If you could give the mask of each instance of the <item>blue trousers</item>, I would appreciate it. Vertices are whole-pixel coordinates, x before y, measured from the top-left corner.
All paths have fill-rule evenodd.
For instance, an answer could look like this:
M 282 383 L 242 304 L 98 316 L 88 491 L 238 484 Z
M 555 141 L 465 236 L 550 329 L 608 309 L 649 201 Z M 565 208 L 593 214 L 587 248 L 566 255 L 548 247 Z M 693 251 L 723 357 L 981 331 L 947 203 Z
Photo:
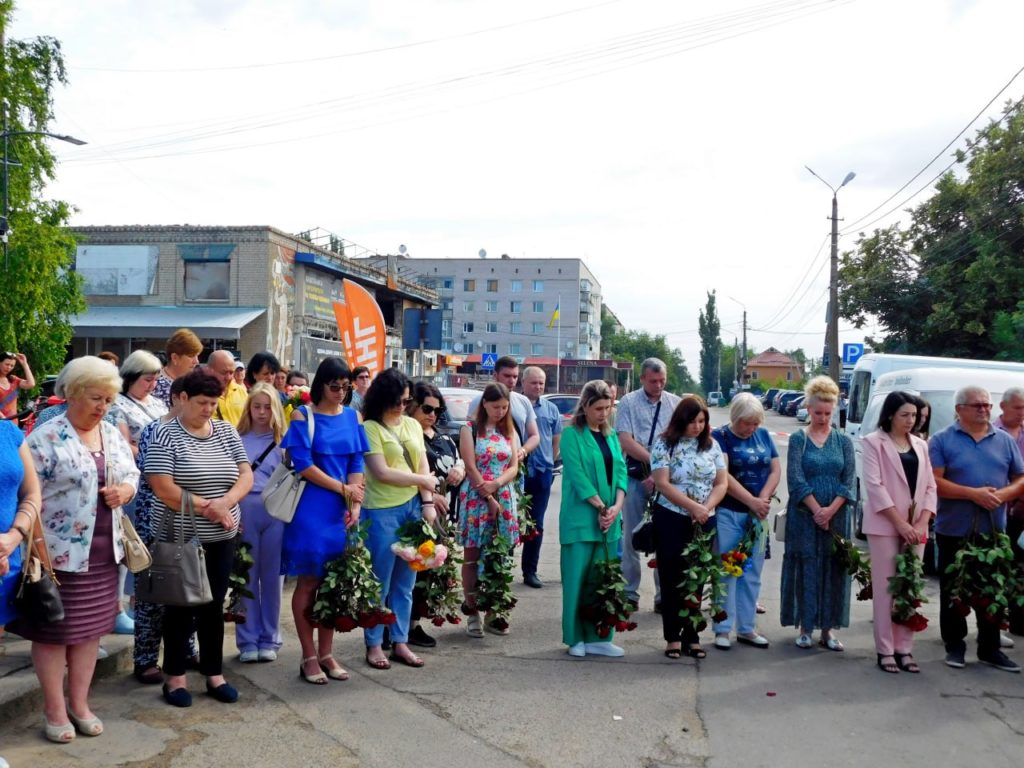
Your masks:
M 534 539 L 523 543 L 521 560 L 523 576 L 537 573 L 543 536 L 545 514 L 549 502 L 553 479 L 553 472 L 550 468 L 546 470 L 531 470 L 531 474 L 525 479 L 525 493 L 531 496 L 531 503 L 530 516 L 536 523 L 538 534 Z
M 279 650 L 282 644 L 280 625 L 283 579 L 281 572 L 281 555 L 285 524 L 268 514 L 259 493 L 249 493 L 241 502 L 242 540 L 251 545 L 254 563 L 250 571 L 248 587 L 255 597 L 242 599 L 246 614 L 246 622 L 235 626 L 236 644 L 240 651 Z
M 362 509 L 362 517 L 370 522 L 366 545 L 371 555 L 374 574 L 381 584 L 382 603 L 395 613 L 396 621 L 390 628 L 390 636 L 393 643 L 407 643 L 413 601 L 412 596 L 417 575 L 407 563 L 391 551 L 391 545 L 398 540 L 398 527 L 421 518 L 421 502 L 418 494 L 404 504 L 396 507 L 375 509 Z M 364 642 L 367 647 L 380 646 L 383 640 L 384 626 L 364 630 Z
M 725 621 L 714 624 L 714 633 L 719 634 L 728 634 L 732 629 L 735 621 L 737 632 L 741 634 L 753 634 L 756 628 L 756 607 L 761 585 L 761 577 L 765 556 L 765 550 L 755 546 L 750 559 L 751 564 L 741 577 L 723 576 L 723 583 L 726 588 L 725 604 L 722 606 L 728 615 Z M 735 547 L 753 523 L 754 517 L 747 513 L 731 511 L 718 506 L 716 513 L 717 547 L 719 553 L 724 554 Z

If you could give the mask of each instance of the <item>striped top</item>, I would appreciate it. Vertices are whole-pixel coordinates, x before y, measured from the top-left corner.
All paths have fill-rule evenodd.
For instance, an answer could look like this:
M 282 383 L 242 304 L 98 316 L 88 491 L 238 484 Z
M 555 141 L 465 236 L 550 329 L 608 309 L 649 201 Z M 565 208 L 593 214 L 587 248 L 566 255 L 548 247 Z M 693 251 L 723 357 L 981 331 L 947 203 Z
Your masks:
M 145 475 L 170 475 L 175 483 L 184 490 L 208 499 L 219 498 L 227 493 L 237 481 L 239 476 L 238 465 L 249 461 L 241 439 L 236 430 L 229 422 L 211 419 L 213 429 L 208 437 L 197 437 L 188 432 L 177 418 L 157 428 L 145 458 Z M 234 526 L 231 530 L 196 514 L 196 524 L 200 541 L 209 542 L 229 540 L 235 536 L 240 514 L 237 503 L 232 510 Z M 153 533 L 159 531 L 168 508 L 158 498 L 154 506 Z M 174 537 L 178 536 L 182 521 L 181 515 L 176 515 L 174 523 Z M 191 522 L 185 526 L 185 537 L 192 537 Z M 163 540 L 168 540 L 169 533 L 164 533 Z

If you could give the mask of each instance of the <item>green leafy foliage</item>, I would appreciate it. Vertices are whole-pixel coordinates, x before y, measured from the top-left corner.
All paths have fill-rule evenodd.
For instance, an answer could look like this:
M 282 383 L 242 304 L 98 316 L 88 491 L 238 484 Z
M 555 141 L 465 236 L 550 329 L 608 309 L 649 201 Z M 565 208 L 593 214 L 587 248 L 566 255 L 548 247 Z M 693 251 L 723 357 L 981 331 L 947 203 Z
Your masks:
M 702 392 L 706 394 L 717 389 L 716 383 L 719 379 L 719 364 L 722 348 L 720 337 L 721 324 L 717 311 L 715 290 L 707 293 L 707 304 L 699 313 L 699 336 L 701 344 L 700 359 L 700 383 Z
M 248 587 L 251 570 L 255 562 L 253 557 L 251 544 L 240 540 L 236 543 L 231 571 L 228 582 L 229 591 L 227 601 L 227 605 L 224 611 L 224 620 L 228 622 L 245 623 L 246 613 L 242 602 L 242 598 L 253 599 L 254 595 Z
M 589 581 L 585 588 L 588 597 L 581 611 L 583 617 L 594 624 L 597 635 L 602 639 L 608 638 L 612 630 L 629 631 L 636 629 L 637 623 L 629 621 L 632 611 L 632 606 L 626 594 L 626 582 L 622 569 L 621 558 L 611 558 L 606 531 L 603 535 L 604 560 L 595 564 L 589 575 Z
M 946 573 L 953 577 L 950 592 L 952 606 L 966 617 L 973 607 L 984 619 L 1005 629 L 1010 606 L 1024 607 L 1024 576 L 1015 561 L 1010 539 L 1004 532 L 997 532 L 994 536 L 978 535 L 957 552 L 952 563 L 946 568 Z
M 513 575 L 512 541 L 509 537 L 495 533 L 491 540 L 481 548 L 476 595 L 477 608 L 490 614 L 490 622 L 499 629 L 507 628 L 510 615 L 517 601 L 512 591 Z
M 871 580 L 871 569 L 869 556 L 863 552 L 850 540 L 833 531 L 833 553 L 839 563 L 849 575 L 860 584 L 861 588 L 857 595 L 857 600 L 870 600 L 873 595 L 873 588 Z
M 892 615 L 892 622 L 906 626 L 915 631 L 921 631 L 928 627 L 928 620 L 917 609 L 928 600 L 924 595 L 923 563 L 914 548 L 905 546 L 903 550 L 895 559 L 895 575 L 888 578 L 888 591 L 893 596 Z
M 723 608 L 725 597 L 725 586 L 722 579 L 722 567 L 720 558 L 713 550 L 715 534 L 713 527 L 709 532 L 703 526 L 694 524 L 692 541 L 683 548 L 682 556 L 687 565 L 681 582 L 677 585 L 682 591 L 683 606 L 679 613 L 680 617 L 687 621 L 699 632 L 706 628 L 707 620 L 702 606 L 706 601 L 714 621 L 722 621 L 728 616 Z
M 373 572 L 371 556 L 364 543 L 370 523 L 366 521 L 349 531 L 344 554 L 326 563 L 324 577 L 317 590 L 309 619 L 317 625 L 345 632 L 354 630 L 358 627 L 369 628 L 382 624 L 388 625 L 394 623 L 395 615 L 381 605 L 381 585 Z
M 687 367 L 680 350 L 669 346 L 664 335 L 655 335 L 644 331 L 620 330 L 610 313 L 602 309 L 602 353 L 617 360 L 628 361 L 633 364 L 633 384 L 639 380 L 640 366 L 643 360 L 652 357 L 664 360 L 668 369 L 668 390 L 675 392 L 696 392 L 698 387 Z

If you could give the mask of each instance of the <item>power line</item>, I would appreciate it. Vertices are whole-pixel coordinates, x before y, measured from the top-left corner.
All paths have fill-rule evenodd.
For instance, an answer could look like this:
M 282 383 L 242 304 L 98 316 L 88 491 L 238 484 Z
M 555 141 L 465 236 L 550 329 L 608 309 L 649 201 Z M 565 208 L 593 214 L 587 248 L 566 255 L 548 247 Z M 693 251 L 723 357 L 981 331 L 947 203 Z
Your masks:
M 773 324 L 786 306 L 799 290 L 812 269 L 814 264 L 821 254 L 825 246 L 829 241 L 830 235 L 826 233 L 817 251 L 788 296 L 780 305 L 779 309 L 768 319 L 763 323 L 767 326 Z

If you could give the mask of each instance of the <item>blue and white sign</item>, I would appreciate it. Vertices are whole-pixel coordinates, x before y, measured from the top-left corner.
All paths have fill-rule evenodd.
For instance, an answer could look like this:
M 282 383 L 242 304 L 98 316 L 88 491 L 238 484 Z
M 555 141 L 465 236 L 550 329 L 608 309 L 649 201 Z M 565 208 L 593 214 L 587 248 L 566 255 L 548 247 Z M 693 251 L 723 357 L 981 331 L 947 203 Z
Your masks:
M 498 357 L 496 353 L 483 353 L 481 357 L 481 370 L 494 370 Z
M 864 353 L 864 343 L 844 343 L 842 351 L 842 360 L 844 365 L 852 365 L 856 363 Z

